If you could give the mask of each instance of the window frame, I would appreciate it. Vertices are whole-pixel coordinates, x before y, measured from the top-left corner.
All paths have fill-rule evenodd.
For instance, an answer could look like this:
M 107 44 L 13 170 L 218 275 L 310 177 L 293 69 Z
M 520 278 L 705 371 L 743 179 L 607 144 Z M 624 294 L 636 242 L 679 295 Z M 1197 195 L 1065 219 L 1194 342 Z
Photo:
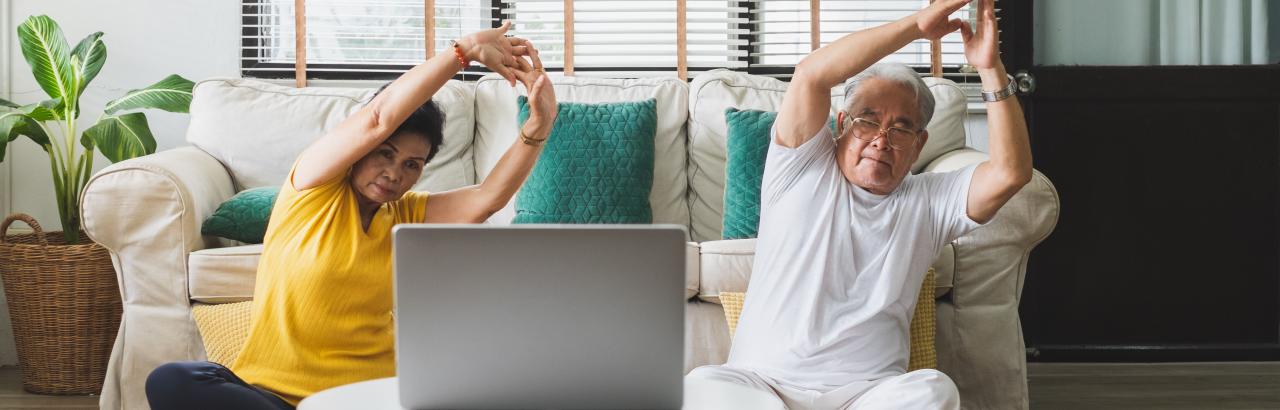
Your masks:
M 255 57 L 254 50 L 264 45 L 261 29 L 262 17 L 254 17 L 256 5 L 245 3 L 250 0 L 241 0 L 241 56 L 240 71 L 242 77 L 267 80 L 296 80 L 294 63 L 272 63 L 250 60 Z M 381 65 L 316 63 L 307 62 L 307 80 L 375 80 L 388 81 L 393 80 L 415 66 L 407 64 Z M 475 81 L 492 71 L 476 63 L 466 71 L 455 75 L 454 79 L 466 81 Z M 490 12 L 492 17 L 498 19 L 504 17 L 497 8 L 500 0 L 487 0 L 495 9 Z M 384 71 L 357 71 L 363 69 Z M 327 71 L 336 69 L 352 71 Z M 396 70 L 391 73 L 385 70 Z M 319 69 L 312 72 L 311 68 Z
M 295 79 L 294 64 L 253 61 L 255 47 L 261 47 L 264 43 L 260 29 L 261 17 L 253 17 L 255 5 L 249 4 L 242 0 L 241 35 L 241 77 L 276 80 Z M 394 80 L 414 65 L 325 64 L 307 63 L 307 80 Z M 746 64 L 743 68 L 729 69 L 755 75 L 771 76 L 787 81 L 794 72 L 794 65 L 758 65 L 758 57 L 753 57 L 759 36 L 751 33 L 757 30 L 757 24 L 750 22 L 750 16 L 758 9 L 759 1 L 739 0 L 729 2 L 731 7 L 743 7 L 746 21 L 743 25 L 747 33 L 740 37 L 747 40 L 746 44 L 737 46 L 737 50 L 744 51 L 744 55 L 737 56 L 736 60 Z M 590 72 L 674 72 L 678 67 L 585 67 L 575 66 L 573 71 Z M 966 74 L 957 66 L 943 66 L 943 77 L 961 84 L 969 84 L 975 74 Z M 501 13 L 502 0 L 488 0 L 495 27 L 504 19 L 510 19 L 516 16 Z M 476 80 L 491 71 L 482 66 L 474 65 L 469 72 L 456 74 L 455 79 L 467 81 Z M 1001 29 L 1001 42 L 1000 48 L 1005 56 L 1010 56 L 1012 44 L 1011 37 L 1013 25 Z M 1012 15 L 1006 6 L 997 10 L 997 16 L 1007 22 Z M 922 75 L 930 75 L 929 67 L 915 66 L 915 70 Z M 357 71 L 361 69 L 395 70 L 398 72 L 383 72 Z M 564 72 L 562 67 L 547 67 L 547 72 Z M 352 71 L 310 71 L 313 67 L 319 69 L 339 69 Z

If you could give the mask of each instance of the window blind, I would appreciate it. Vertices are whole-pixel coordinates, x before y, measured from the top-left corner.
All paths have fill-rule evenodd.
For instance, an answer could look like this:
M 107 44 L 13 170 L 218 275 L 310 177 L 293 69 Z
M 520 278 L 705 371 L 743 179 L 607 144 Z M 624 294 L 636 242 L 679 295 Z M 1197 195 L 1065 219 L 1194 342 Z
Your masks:
M 497 21 L 496 8 L 487 0 L 307 0 L 303 9 L 305 23 L 301 31 L 305 46 L 299 54 L 296 6 L 303 2 L 294 0 L 245 0 L 242 11 L 242 66 L 249 77 L 292 77 L 299 59 L 304 63 L 307 76 L 314 78 L 353 78 L 372 74 L 376 77 L 393 77 L 426 59 L 428 35 L 425 26 L 427 5 L 432 6 L 433 31 L 431 35 L 432 51 L 448 48 L 448 41 L 464 34 L 490 27 Z
M 307 78 L 392 78 L 449 46 L 447 41 L 478 30 L 497 26 L 503 18 L 517 21 L 512 34 L 533 40 L 549 70 L 572 75 L 620 77 L 675 76 L 686 78 L 706 69 L 726 68 L 785 77 L 804 55 L 849 33 L 899 19 L 929 5 L 930 0 L 369 0 L 243 0 L 242 68 L 248 77 L 297 78 L 301 87 Z M 912 43 L 885 59 L 927 69 L 931 66 L 949 76 L 968 76 L 960 69 L 965 63 L 961 36 L 954 32 L 934 44 L 923 40 Z M 967 6 L 952 17 L 971 19 L 972 6 Z M 467 73 L 479 75 L 488 71 L 475 65 Z
M 515 20 L 515 35 L 528 38 L 539 48 L 543 62 L 547 67 L 585 76 L 623 76 L 627 77 L 679 75 L 682 67 L 687 74 L 717 68 L 746 68 L 746 8 L 732 5 L 738 2 L 702 0 L 502 0 L 504 17 Z
M 752 7 L 750 22 L 753 48 L 751 55 L 753 68 L 792 67 L 814 49 L 828 44 L 852 32 L 880 25 L 903 18 L 929 5 L 930 0 L 750 0 Z M 929 67 L 934 49 L 928 40 L 917 40 L 883 60 L 923 68 Z M 958 69 L 966 63 L 961 35 L 957 31 L 942 38 L 938 48 L 942 68 L 959 76 Z M 953 14 L 952 18 L 970 19 L 975 6 L 971 4 Z

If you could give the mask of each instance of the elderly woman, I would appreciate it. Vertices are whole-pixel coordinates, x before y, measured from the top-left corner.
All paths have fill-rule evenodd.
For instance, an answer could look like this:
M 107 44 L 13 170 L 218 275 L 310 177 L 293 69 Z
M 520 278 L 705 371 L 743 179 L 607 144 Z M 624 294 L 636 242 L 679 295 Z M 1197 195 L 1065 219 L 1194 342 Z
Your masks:
M 484 221 L 508 202 L 529 174 L 556 117 L 556 99 L 533 46 L 527 40 L 505 36 L 512 23 L 506 22 L 502 27 L 473 33 L 454 42 L 453 51 L 441 53 L 407 72 L 378 92 L 370 102 L 301 152 L 281 189 L 271 215 L 258 268 L 250 329 L 246 345 L 230 368 L 208 362 L 167 363 L 152 372 L 145 387 L 153 409 L 290 409 L 307 396 L 331 387 L 395 375 L 391 243 L 391 227 L 401 223 L 475 223 Z M 514 86 L 518 80 L 528 90 L 531 112 L 516 141 L 481 184 L 433 194 L 409 191 L 442 144 L 443 112 L 429 99 L 450 79 L 474 60 L 506 78 Z

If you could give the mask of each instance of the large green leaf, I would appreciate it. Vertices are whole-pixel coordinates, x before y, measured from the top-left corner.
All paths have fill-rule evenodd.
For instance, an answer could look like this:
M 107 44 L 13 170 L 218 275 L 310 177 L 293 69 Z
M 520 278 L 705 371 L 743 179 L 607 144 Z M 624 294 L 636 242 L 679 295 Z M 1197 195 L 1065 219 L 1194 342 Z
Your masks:
M 0 162 L 3 162 L 5 158 L 7 146 L 11 140 L 6 136 L 0 134 Z M 7 133 L 7 131 L 3 129 L 0 129 L 0 133 Z M 0 128 L 4 127 L 4 124 L 0 124 Z
M 43 102 L 20 107 L 19 110 L 30 118 L 37 121 L 49 121 L 61 119 L 61 101 L 56 99 L 54 100 L 47 100 Z
M 193 82 L 177 75 L 170 76 L 144 89 L 129 91 L 125 96 L 106 104 L 104 111 L 109 114 L 124 110 L 143 108 L 150 108 L 179 113 L 184 113 L 188 112 L 192 96 Z
M 23 55 L 31 67 L 37 83 L 50 97 L 73 103 L 78 96 L 73 86 L 75 82 L 73 69 L 71 65 L 69 47 L 57 23 L 47 16 L 31 16 L 18 27 L 18 33 Z
M 29 118 L 27 118 L 22 121 L 25 123 L 18 133 L 26 136 L 39 145 L 47 152 L 51 149 L 51 139 L 45 132 L 44 128 L 36 121 Z
M 0 143 L 10 141 L 16 138 L 20 133 L 18 132 L 25 124 L 26 114 L 19 110 L 5 109 L 0 109 Z
M 29 117 L 23 112 L 16 110 L 0 111 L 0 161 L 3 161 L 7 144 L 15 140 L 19 135 L 26 135 L 33 141 L 42 147 L 47 152 L 50 148 L 50 141 L 48 136 L 36 121 Z
M 17 129 L 25 125 L 21 117 L 24 115 L 18 111 L 10 111 L 0 112 L 0 163 L 4 160 L 8 143 L 15 139 L 18 136 Z
M 87 86 L 98 74 L 105 63 L 107 55 L 105 44 L 101 39 L 103 32 L 96 32 L 88 36 L 79 42 L 72 51 L 71 55 L 76 57 L 77 60 L 74 68 L 77 79 L 78 88 L 77 93 L 82 93 Z
M 154 153 L 156 146 L 156 142 L 149 128 L 145 115 L 141 113 L 129 113 L 118 116 L 107 116 L 90 128 L 85 130 L 81 143 L 86 146 L 96 145 L 107 159 L 113 162 L 117 162 L 144 155 Z

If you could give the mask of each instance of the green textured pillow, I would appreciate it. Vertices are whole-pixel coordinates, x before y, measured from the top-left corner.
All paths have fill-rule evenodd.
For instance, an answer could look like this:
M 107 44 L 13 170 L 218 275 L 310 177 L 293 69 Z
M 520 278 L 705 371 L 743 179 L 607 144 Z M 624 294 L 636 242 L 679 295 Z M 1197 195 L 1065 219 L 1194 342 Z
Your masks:
M 598 104 L 560 103 L 558 115 L 545 147 L 531 174 L 517 195 L 515 223 L 652 223 L 652 212 L 648 198 L 652 188 L 656 121 L 656 99 L 642 101 Z M 517 101 L 519 108 L 518 124 L 523 124 L 529 116 L 527 98 L 522 96 Z
M 262 243 L 265 232 L 275 200 L 279 192 L 279 187 L 261 187 L 246 190 L 238 193 L 228 200 L 219 205 L 216 211 L 202 223 L 201 231 L 202 235 L 215 236 L 253 244 Z
M 757 237 L 760 214 L 761 190 L 765 161 L 769 146 L 770 130 L 777 116 L 776 112 L 753 110 L 740 110 L 731 107 L 725 110 L 725 115 L 728 131 L 726 139 L 726 172 L 723 211 L 723 220 L 722 239 L 738 239 L 753 238 Z M 834 131 L 834 118 L 828 124 Z
M 762 179 L 766 155 L 768 150 L 770 129 L 777 116 L 775 112 L 752 110 L 741 111 L 735 108 L 729 108 L 724 112 L 728 129 L 726 140 L 727 152 L 722 239 L 739 239 L 756 237 L 759 223 Z

